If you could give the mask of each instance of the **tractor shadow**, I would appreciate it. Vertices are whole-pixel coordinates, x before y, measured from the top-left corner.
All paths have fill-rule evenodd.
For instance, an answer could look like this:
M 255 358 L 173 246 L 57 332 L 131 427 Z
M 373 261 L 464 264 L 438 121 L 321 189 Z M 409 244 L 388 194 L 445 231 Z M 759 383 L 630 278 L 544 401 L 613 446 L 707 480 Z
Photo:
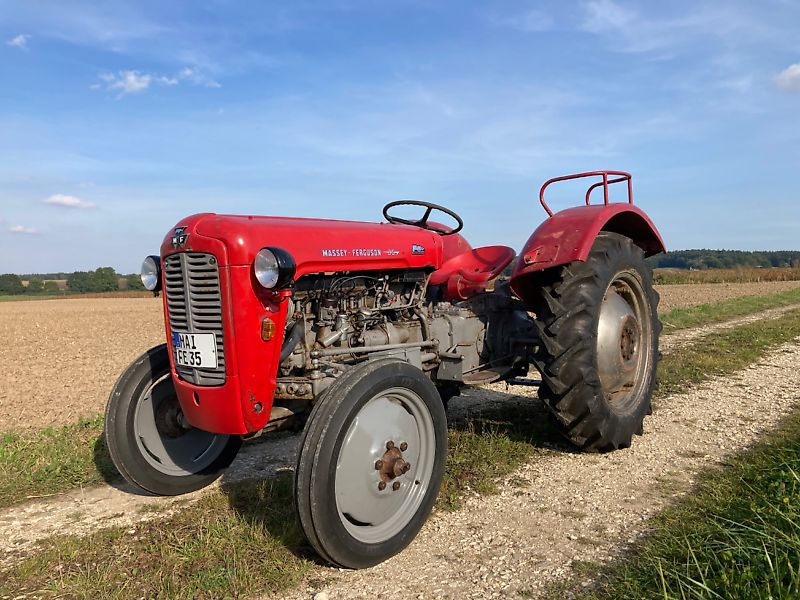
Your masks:
M 479 436 L 490 434 L 506 437 L 515 442 L 522 442 L 536 449 L 573 453 L 578 450 L 559 434 L 551 420 L 551 415 L 537 395 L 534 387 L 511 387 L 502 383 L 484 387 L 474 387 L 465 389 L 460 396 L 455 396 L 450 400 L 447 412 L 449 430 L 454 431 L 470 431 Z
M 504 453 L 512 444 L 520 460 L 531 460 L 543 452 L 571 453 L 577 450 L 560 436 L 549 421 L 549 414 L 531 388 L 526 388 L 523 395 L 500 390 L 500 385 L 490 388 L 471 388 L 450 401 L 447 412 L 451 446 L 445 482 L 437 506 L 443 510 L 458 509 L 462 485 L 448 486 L 447 479 L 459 478 L 463 465 L 489 464 L 499 459 L 493 452 Z M 301 436 L 291 433 L 276 433 L 246 444 L 237 459 L 222 479 L 221 491 L 227 496 L 228 504 L 240 518 L 265 531 L 297 556 L 321 565 L 326 563 L 320 560 L 306 540 L 296 516 L 293 501 L 293 473 Z
M 109 453 L 104 431 L 95 441 L 93 448 L 93 461 L 96 469 L 103 479 L 105 483 L 112 487 L 133 493 L 135 493 L 132 486 L 128 486 L 119 472 L 114 465 Z
M 93 446 L 93 461 L 96 469 L 106 484 L 118 490 L 132 495 L 156 497 L 156 496 L 126 482 L 114 465 L 109 453 L 104 432 L 100 434 Z

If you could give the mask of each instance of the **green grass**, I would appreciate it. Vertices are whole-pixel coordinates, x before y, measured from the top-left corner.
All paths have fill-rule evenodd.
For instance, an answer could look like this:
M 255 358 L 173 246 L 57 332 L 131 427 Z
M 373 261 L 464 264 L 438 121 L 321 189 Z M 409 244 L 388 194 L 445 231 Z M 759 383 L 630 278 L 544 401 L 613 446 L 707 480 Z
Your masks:
M 246 598 L 266 590 L 276 592 L 296 585 L 313 564 L 307 559 L 304 539 L 295 521 L 291 500 L 291 479 L 283 479 L 239 484 L 225 492 L 215 491 L 170 517 L 129 526 L 104 529 L 85 537 L 61 536 L 50 538 L 40 551 L 12 568 L 0 573 L 0 598 L 22 597 L 26 594 L 39 598 Z
M 686 269 L 662 268 L 654 268 L 654 283 L 661 285 L 680 284 L 738 283 L 746 283 L 778 281 L 791 281 L 800 280 L 800 268 L 794 267 L 759 268 L 753 267 L 737 267 L 735 268 L 691 270 Z
M 800 303 L 800 287 L 783 292 L 762 296 L 743 297 L 724 300 L 719 302 L 686 308 L 678 308 L 659 315 L 664 327 L 663 334 L 668 334 L 681 329 L 716 323 L 774 308 L 782 307 Z
M 126 527 L 103 530 L 84 538 L 66 536 L 51 538 L 41 552 L 0 573 L 0 597 L 24 590 L 46 598 L 65 597 L 234 597 L 279 591 L 295 584 L 310 565 L 293 513 L 289 480 L 238 483 L 222 491 L 214 491 L 195 504 L 185 507 L 175 516 L 138 525 L 132 533 Z M 498 481 L 538 453 L 546 452 L 559 445 L 557 434 L 548 426 L 544 410 L 538 403 L 530 402 L 493 410 L 451 427 L 448 465 L 437 507 L 447 510 L 458 508 L 468 493 L 494 493 Z M 101 426 L 99 420 L 37 434 L 18 434 L 5 437 L 1 457 L 4 499 L 13 501 L 99 481 L 105 477 L 94 468 L 95 461 L 108 465 L 102 444 L 95 444 Z M 750 324 L 702 338 L 684 350 L 667 356 L 659 365 L 659 398 L 715 375 L 729 374 L 759 359 L 775 347 L 800 335 L 800 309 L 772 321 Z M 70 457 L 65 468 L 63 458 Z
M 102 430 L 102 416 L 83 421 L 78 424 L 32 432 L 17 432 L 0 434 L 0 507 L 8 506 L 34 498 L 53 495 L 83 486 L 87 486 L 119 477 L 111 462 L 101 434 Z
M 522 404 L 492 410 L 481 416 L 475 417 L 464 423 L 452 425 L 449 432 L 449 450 L 445 473 L 437 504 L 439 509 L 452 510 L 460 508 L 465 495 L 470 491 L 482 494 L 496 493 L 498 480 L 508 475 L 534 455 L 544 453 L 553 446 L 566 444 L 550 424 L 545 409 L 538 403 L 528 401 Z
M 0 302 L 32 301 L 43 300 L 85 299 L 108 298 L 150 298 L 154 296 L 151 292 L 138 290 L 122 290 L 118 291 L 81 293 L 73 292 L 63 292 L 51 294 L 36 294 L 0 295 Z
M 800 597 L 800 411 L 785 422 L 782 428 L 757 446 L 730 459 L 722 471 L 709 471 L 702 477 L 693 494 L 655 517 L 651 525 L 652 532 L 631 554 L 600 573 L 600 582 L 593 591 L 577 596 L 584 599 L 648 598 L 705 599 L 787 599 Z

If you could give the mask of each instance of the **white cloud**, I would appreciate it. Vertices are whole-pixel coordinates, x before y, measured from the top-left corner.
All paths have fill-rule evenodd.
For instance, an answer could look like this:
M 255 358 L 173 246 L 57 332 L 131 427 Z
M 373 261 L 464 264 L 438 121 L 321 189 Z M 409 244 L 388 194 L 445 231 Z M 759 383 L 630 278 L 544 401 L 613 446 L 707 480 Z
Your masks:
M 617 51 L 638 53 L 686 50 L 693 43 L 703 43 L 710 39 L 727 43 L 734 40 L 738 43 L 761 41 L 775 35 L 773 31 L 756 21 L 740 6 L 728 5 L 711 7 L 699 4 L 693 10 L 671 15 L 664 12 L 663 7 L 656 3 L 641 3 L 634 9 L 628 4 L 611 0 L 589 0 L 583 3 L 584 18 L 580 28 L 584 31 L 606 37 Z
M 94 203 L 88 202 L 80 199 L 80 198 L 73 196 L 61 194 L 53 194 L 44 201 L 47 204 L 69 208 L 84 209 L 88 209 L 97 207 Z
M 119 90 L 121 95 L 140 92 L 146 90 L 150 85 L 152 81 L 152 75 L 140 73 L 134 70 L 129 70 L 125 71 L 121 71 L 118 75 L 114 76 L 110 79 L 106 79 L 109 90 Z
M 796 63 L 789 66 L 778 74 L 775 81 L 778 88 L 785 91 L 800 91 L 800 63 Z
M 28 49 L 27 43 L 30 36 L 25 34 L 20 34 L 9 40 L 5 43 L 9 46 L 24 49 Z
M 181 80 L 187 80 L 196 85 L 202 85 L 211 88 L 220 88 L 221 84 L 207 76 L 198 69 L 190 67 L 186 67 L 177 74 L 177 78 Z
M 176 86 L 181 82 L 186 81 L 195 85 L 200 85 L 211 88 L 220 88 L 221 84 L 207 76 L 196 68 L 186 67 L 173 76 L 169 76 L 145 73 L 135 70 L 126 70 L 115 73 L 102 73 L 98 76 L 102 83 L 96 83 L 89 87 L 94 90 L 119 91 L 118 98 L 128 94 L 138 93 L 146 90 L 153 84 L 157 84 L 171 87 Z
M 13 225 L 8 228 L 9 233 L 32 235 L 35 235 L 39 233 L 38 229 L 21 225 Z

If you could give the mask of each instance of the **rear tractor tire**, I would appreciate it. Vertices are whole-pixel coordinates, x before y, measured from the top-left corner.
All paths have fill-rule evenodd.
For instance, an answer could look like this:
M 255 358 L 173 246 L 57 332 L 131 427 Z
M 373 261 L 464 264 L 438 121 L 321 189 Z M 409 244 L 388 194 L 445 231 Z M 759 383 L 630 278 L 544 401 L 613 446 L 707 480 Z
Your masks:
M 630 446 L 634 434 L 641 434 L 645 415 L 650 413 L 652 393 L 655 387 L 660 325 L 657 315 L 658 295 L 653 288 L 651 270 L 645 262 L 643 251 L 628 238 L 614 233 L 602 232 L 597 238 L 586 262 L 577 262 L 555 269 L 540 290 L 533 307 L 541 343 L 535 361 L 543 377 L 539 395 L 549 409 L 559 430 L 573 443 L 584 450 L 604 452 Z
M 446 417 L 442 401 L 434 385 L 419 369 L 397 359 L 382 359 L 354 368 L 336 380 L 317 402 L 306 424 L 295 474 L 295 502 L 300 522 L 309 542 L 323 559 L 337 566 L 357 569 L 375 565 L 398 553 L 412 541 L 423 525 L 437 497 L 443 473 L 447 448 Z
M 236 457 L 242 442 L 238 436 L 220 435 L 193 428 L 183 417 L 172 380 L 167 345 L 160 345 L 149 350 L 137 359 L 124 371 L 113 388 L 106 407 L 104 434 L 111 459 L 122 476 L 131 484 L 151 494 L 168 496 L 183 494 L 205 487 L 217 479 Z

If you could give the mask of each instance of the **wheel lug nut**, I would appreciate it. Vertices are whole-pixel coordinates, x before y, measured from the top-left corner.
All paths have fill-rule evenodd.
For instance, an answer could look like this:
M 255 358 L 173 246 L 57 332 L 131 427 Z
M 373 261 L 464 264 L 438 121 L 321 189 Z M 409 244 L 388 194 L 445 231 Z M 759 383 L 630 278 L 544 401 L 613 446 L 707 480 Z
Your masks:
M 382 459 L 378 459 L 375 463 L 375 470 L 378 470 L 382 469 L 383 465 L 384 464 Z
M 410 470 L 411 466 L 411 464 L 410 463 L 406 463 L 403 467 L 402 469 L 402 473 L 404 474 L 408 472 Z
M 387 450 L 391 450 L 395 447 L 395 443 L 391 440 L 387 442 L 386 445 Z
M 392 487 L 393 491 L 395 491 L 399 490 L 401 484 L 397 481 L 395 481 Z
M 386 488 L 386 482 L 382 481 L 378 483 L 378 488 L 381 492 L 382 491 Z
M 402 442 L 400 445 L 400 450 L 403 451 L 403 452 L 407 450 L 408 446 L 409 445 L 405 442 Z

